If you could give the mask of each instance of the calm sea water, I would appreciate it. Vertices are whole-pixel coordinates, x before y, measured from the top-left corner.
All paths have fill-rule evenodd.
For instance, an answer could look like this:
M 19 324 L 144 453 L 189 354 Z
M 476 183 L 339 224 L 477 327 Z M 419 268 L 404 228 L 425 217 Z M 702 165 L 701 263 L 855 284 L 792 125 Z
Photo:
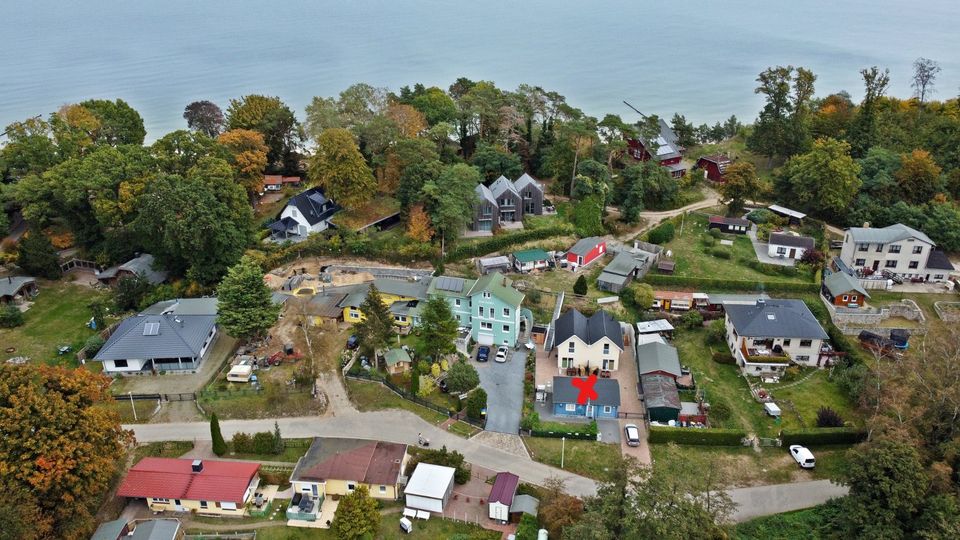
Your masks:
M 859 68 L 875 64 L 891 68 L 893 94 L 909 96 L 910 65 L 918 55 L 935 59 L 943 66 L 937 97 L 956 96 L 960 82 L 960 1 L 924 0 L 922 10 L 915 1 L 871 0 L 510 0 L 256 0 L 30 0 L 0 0 L 0 124 L 56 110 L 60 105 L 89 98 L 124 98 L 144 115 L 150 140 L 184 126 L 182 108 L 192 100 L 211 99 L 225 108 L 229 98 L 253 92 L 279 95 L 301 115 L 312 95 L 334 95 L 357 80 L 396 89 L 417 82 L 446 87 L 458 76 L 491 80 L 510 90 L 524 81 L 557 91 L 590 114 L 618 113 L 629 119 L 637 117 L 620 102 L 625 99 L 644 111 L 668 116 L 677 111 L 698 123 L 720 121 L 731 114 L 752 121 L 761 103 L 753 93 L 757 73 L 771 64 L 807 65 L 818 75 L 818 94 L 844 89 L 860 99 Z

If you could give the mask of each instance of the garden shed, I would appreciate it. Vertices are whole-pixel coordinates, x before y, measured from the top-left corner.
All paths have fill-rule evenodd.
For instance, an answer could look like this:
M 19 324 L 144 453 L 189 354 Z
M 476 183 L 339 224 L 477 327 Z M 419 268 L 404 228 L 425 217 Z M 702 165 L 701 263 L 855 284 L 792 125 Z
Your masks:
M 681 403 L 678 391 L 674 379 L 666 375 L 655 374 L 640 376 L 644 401 L 650 421 L 665 423 L 678 420 L 681 409 Z

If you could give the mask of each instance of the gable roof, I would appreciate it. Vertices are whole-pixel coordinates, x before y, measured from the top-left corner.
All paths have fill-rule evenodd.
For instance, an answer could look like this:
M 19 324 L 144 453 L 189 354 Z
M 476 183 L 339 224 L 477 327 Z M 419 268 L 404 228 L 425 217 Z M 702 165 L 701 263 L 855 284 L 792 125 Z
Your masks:
M 597 392 L 598 398 L 590 403 L 601 406 L 620 406 L 620 386 L 616 379 L 597 379 L 593 388 Z M 579 388 L 572 384 L 573 377 L 554 376 L 553 381 L 553 403 L 576 403 L 580 392 Z
M 137 524 L 132 535 L 125 537 L 131 540 L 175 540 L 181 528 L 180 521 L 175 519 L 150 519 L 152 520 L 142 521 Z
M 543 191 L 542 184 L 527 173 L 523 173 L 518 179 L 514 181 L 514 187 L 518 192 L 522 192 L 524 188 L 529 186 L 533 187 L 539 191 Z
M 941 250 L 932 250 L 929 255 L 926 265 L 928 269 L 946 270 L 953 271 L 954 267 L 945 253 Z
M 673 379 L 667 376 L 659 374 L 640 375 L 640 382 L 644 401 L 646 408 L 669 408 L 679 410 L 681 409 L 681 403 L 676 383 Z
M 676 348 L 662 341 L 652 341 L 642 344 L 637 344 L 637 355 L 638 373 L 642 375 L 658 371 L 668 373 L 677 377 L 681 377 L 681 366 Z
M 911 238 L 917 239 L 932 245 L 936 245 L 927 235 L 922 232 L 900 223 L 897 223 L 883 228 L 861 227 L 852 227 L 846 230 L 851 236 L 854 242 L 863 243 L 879 243 L 883 244 L 890 243 Z
M 202 460 L 202 471 L 196 473 L 192 471 L 193 459 L 146 457 L 130 469 L 117 491 L 118 496 L 137 498 L 162 498 L 242 503 L 247 488 L 260 468 L 259 463 Z
M 728 156 L 718 154 L 714 154 L 710 155 L 701 156 L 698 160 L 699 162 L 701 160 L 711 162 L 717 164 L 721 172 L 723 172 L 726 166 L 733 162 Z
M 609 314 L 603 310 L 598 311 L 588 318 L 575 309 L 567 311 L 555 321 L 555 343 L 560 344 L 575 336 L 585 343 L 591 345 L 605 337 L 609 338 L 614 344 L 622 350 L 623 346 L 622 332 L 619 323 Z
M 550 256 L 547 252 L 541 249 L 528 249 L 519 251 L 513 253 L 514 259 L 522 263 L 534 262 L 544 260 L 549 260 Z
M 427 292 L 432 278 L 428 278 L 412 281 L 403 279 L 377 278 L 372 283 L 380 292 L 393 295 L 421 299 L 426 299 Z
M 16 294 L 25 286 L 35 283 L 35 278 L 24 276 L 9 276 L 4 278 L 0 278 L 0 297 L 5 296 L 12 296 Z
M 499 198 L 503 193 L 509 192 L 518 198 L 520 197 L 512 182 L 504 176 L 501 176 L 491 184 L 490 189 L 495 198 Z
M 511 286 L 514 282 L 499 272 L 493 272 L 482 277 L 475 282 L 468 295 L 471 296 L 485 292 L 490 292 L 492 296 L 496 297 L 507 304 L 519 308 L 525 295 Z
M 164 314 L 179 315 L 217 315 L 218 311 L 218 301 L 216 297 L 205 297 L 201 298 L 180 298 L 162 301 L 156 303 L 143 310 L 140 315 L 160 315 Z
M 599 244 L 603 242 L 602 238 L 595 236 L 584 238 L 576 242 L 567 252 L 580 256 L 584 256 L 587 254 Z
M 670 127 L 665 120 L 659 118 L 659 125 L 660 131 L 655 141 L 658 147 L 655 153 L 650 149 L 650 143 L 644 140 L 640 140 L 646 150 L 657 161 L 679 157 L 681 156 L 681 148 L 678 142 L 678 139 L 675 133 Z
M 323 190 L 318 187 L 313 187 L 296 195 L 289 200 L 286 207 L 295 207 L 308 223 L 312 226 L 322 221 L 326 221 L 341 209 L 336 203 L 326 197 Z
M 428 288 L 428 295 L 437 295 L 462 298 L 468 296 L 471 290 L 476 283 L 476 280 L 447 276 L 439 276 L 432 280 Z
M 824 278 L 823 283 L 833 297 L 854 291 L 869 298 L 869 295 L 860 283 L 858 279 L 854 278 L 843 272 L 835 272 Z
M 724 308 L 734 327 L 740 335 L 751 337 L 772 337 L 791 338 L 824 339 L 828 337 L 816 318 L 803 301 L 794 299 L 771 299 L 748 305 L 725 304 Z
M 198 356 L 207 337 L 216 325 L 216 315 L 147 315 L 139 314 L 123 320 L 100 350 L 95 354 L 94 360 L 124 360 L 132 358 L 146 359 L 167 358 L 194 358 Z
M 714 224 L 722 224 L 734 226 L 744 226 L 748 228 L 752 227 L 752 222 L 746 219 L 729 217 L 712 215 L 709 218 L 709 223 Z
M 401 348 L 393 348 L 385 353 L 384 358 L 385 361 L 388 366 L 393 366 L 402 362 L 410 363 L 411 359 L 407 351 Z
M 493 194 L 489 188 L 482 184 L 478 184 L 475 188 L 475 192 L 480 199 L 484 200 L 489 203 L 496 207 L 497 206 L 496 199 Z
M 510 506 L 513 502 L 519 482 L 519 476 L 508 472 L 499 472 L 496 476 L 488 498 L 488 503 L 499 503 Z
M 291 477 L 291 481 L 325 481 L 330 479 L 352 481 L 374 485 L 387 485 L 396 484 L 400 475 L 402 463 L 407 451 L 407 445 L 380 441 L 369 441 L 353 439 L 315 438 L 308 451 L 299 461 Z
M 624 250 L 619 252 L 610 263 L 604 267 L 603 272 L 625 276 L 635 271 L 638 267 L 642 267 L 646 262 L 647 256 L 640 253 L 634 254 Z
M 127 525 L 127 520 L 123 518 L 118 519 L 100 524 L 94 533 L 90 540 L 116 540 L 121 537 L 124 529 Z
M 516 495 L 513 502 L 510 506 L 509 512 L 512 513 L 522 512 L 536 517 L 538 513 L 539 500 L 531 495 L 522 494 L 520 495 Z
M 264 175 L 263 185 L 281 185 L 283 181 L 282 175 Z
M 147 281 L 153 285 L 157 285 L 167 280 L 168 272 L 164 270 L 155 270 L 154 267 L 155 258 L 150 254 L 144 253 L 120 265 L 108 268 L 97 274 L 97 279 L 109 279 L 115 277 L 120 271 L 124 271 L 138 275 L 142 273 L 146 276 Z
M 769 238 L 769 244 L 773 245 L 802 248 L 808 250 L 814 248 L 815 244 L 815 240 L 810 237 L 781 233 L 770 233 Z

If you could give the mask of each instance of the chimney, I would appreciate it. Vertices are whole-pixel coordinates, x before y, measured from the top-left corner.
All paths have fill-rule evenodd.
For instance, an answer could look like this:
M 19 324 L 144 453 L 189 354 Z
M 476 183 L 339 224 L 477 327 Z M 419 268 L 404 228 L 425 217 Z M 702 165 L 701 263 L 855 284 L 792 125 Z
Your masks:
M 177 317 L 174 320 L 175 322 L 179 324 L 182 329 L 183 326 L 183 321 L 181 318 Z
M 191 466 L 193 474 L 194 473 L 198 473 L 202 472 L 203 468 L 203 463 L 201 459 L 194 459 Z

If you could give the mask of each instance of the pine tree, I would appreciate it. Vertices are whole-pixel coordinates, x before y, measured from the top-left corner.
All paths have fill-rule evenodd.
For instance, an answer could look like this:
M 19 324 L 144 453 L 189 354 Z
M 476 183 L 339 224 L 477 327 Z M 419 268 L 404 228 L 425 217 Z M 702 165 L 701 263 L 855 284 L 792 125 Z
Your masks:
M 231 267 L 218 288 L 218 323 L 232 336 L 239 338 L 254 338 L 262 335 L 276 323 L 280 307 L 272 302 L 271 292 L 264 282 L 262 269 L 249 258 L 244 257 L 235 265 Z
M 222 456 L 227 453 L 227 446 L 220 429 L 218 418 L 216 413 L 212 413 L 210 420 L 210 424 L 212 443 L 212 449 L 215 455 Z
M 274 438 L 274 446 L 273 453 L 277 455 L 282 454 L 285 448 L 285 444 L 282 438 L 279 426 L 277 421 L 275 421 L 275 427 L 273 436 Z
M 30 230 L 19 243 L 17 264 L 26 272 L 32 275 L 52 279 L 57 279 L 61 273 L 58 254 L 47 236 L 37 230 Z
M 372 355 L 379 349 L 385 346 L 392 334 L 393 319 L 383 301 L 378 289 L 372 284 L 366 298 L 360 306 L 360 310 L 363 315 L 364 319 L 356 325 L 356 333 L 360 340 L 362 351 Z
M 588 291 L 588 287 L 586 279 L 584 275 L 580 275 L 576 281 L 573 287 L 573 292 L 578 295 L 586 295 Z

